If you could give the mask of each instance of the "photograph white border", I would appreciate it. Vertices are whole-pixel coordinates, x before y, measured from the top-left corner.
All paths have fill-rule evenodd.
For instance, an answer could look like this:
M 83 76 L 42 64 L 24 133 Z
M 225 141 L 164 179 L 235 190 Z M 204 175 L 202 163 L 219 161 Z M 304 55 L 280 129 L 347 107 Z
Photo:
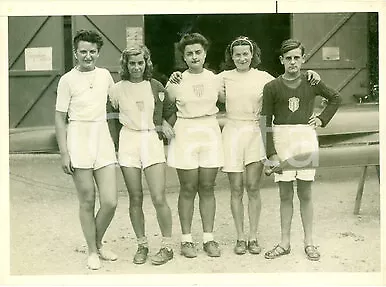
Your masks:
M 177 274 L 157 275 L 128 275 L 46 276 L 10 276 L 9 192 L 8 121 L 8 21 L 7 16 L 42 15 L 103 15 L 126 14 L 185 14 L 202 13 L 206 14 L 215 13 L 272 13 L 276 12 L 283 13 L 362 12 L 379 12 L 379 26 L 380 44 L 379 63 L 386 63 L 382 47 L 385 47 L 385 21 L 386 1 L 381 0 L 345 1 L 324 0 L 318 1 L 260 1 L 248 0 L 230 1 L 181 0 L 167 1 L 114 1 L 88 0 L 78 1 L 74 0 L 62 1 L 47 0 L 43 1 L 0 1 L 0 61 L 1 65 L 0 74 L 0 129 L 1 135 L 0 148 L 0 180 L 1 184 L 0 199 L 0 224 L 2 232 L 0 247 L 0 285 L 33 285 L 37 284 L 62 285 L 158 285 L 162 282 L 166 285 L 219 285 L 224 286 L 234 285 L 238 286 L 245 285 L 290 285 L 299 286 L 322 285 L 339 285 L 374 286 L 386 284 L 386 280 L 384 275 L 386 254 L 384 240 L 386 236 L 385 229 L 382 223 L 381 231 L 382 261 L 381 268 L 382 272 L 372 273 L 298 273 L 264 274 L 260 273 L 252 274 L 197 274 L 181 275 Z M 385 162 L 381 146 L 381 180 L 380 191 L 384 187 L 383 170 Z M 384 117 L 380 117 L 380 137 L 383 144 L 384 130 Z M 385 79 L 385 65 L 380 65 L 379 79 Z M 381 208 L 381 222 L 385 223 L 385 208 Z M 380 96 L 380 111 L 384 105 L 384 96 Z M 385 206 L 385 196 L 381 196 L 381 207 Z M 384 94 L 383 83 L 380 83 L 380 94 Z

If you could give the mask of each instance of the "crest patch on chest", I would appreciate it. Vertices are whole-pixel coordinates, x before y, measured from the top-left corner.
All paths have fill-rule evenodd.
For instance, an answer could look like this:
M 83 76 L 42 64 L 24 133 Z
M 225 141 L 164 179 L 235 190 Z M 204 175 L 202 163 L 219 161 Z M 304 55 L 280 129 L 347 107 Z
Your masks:
M 290 111 L 294 112 L 298 110 L 299 108 L 299 102 L 300 102 L 299 98 L 295 97 L 292 97 L 288 99 L 288 107 Z
M 204 85 L 202 84 L 196 84 L 198 85 L 193 85 L 193 90 L 194 94 L 198 97 L 202 97 L 204 93 Z
M 164 92 L 160 92 L 159 91 L 158 96 L 161 102 L 163 102 L 165 98 L 165 96 Z
M 144 105 L 145 107 L 144 102 L 145 101 L 136 101 L 136 104 L 139 111 L 143 112 L 144 110 Z

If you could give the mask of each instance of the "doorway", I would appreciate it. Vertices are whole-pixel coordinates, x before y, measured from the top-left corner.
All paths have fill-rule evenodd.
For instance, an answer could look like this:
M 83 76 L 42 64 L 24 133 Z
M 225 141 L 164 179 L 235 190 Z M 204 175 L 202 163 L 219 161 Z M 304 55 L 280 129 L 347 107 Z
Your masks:
M 278 59 L 278 49 L 282 41 L 290 37 L 291 33 L 290 20 L 290 14 L 189 14 L 187 15 L 145 15 L 145 42 L 151 51 L 153 63 L 157 65 L 158 71 L 168 77 L 171 73 L 177 69 L 175 55 L 175 45 L 184 33 L 193 32 L 198 32 L 202 34 L 209 40 L 211 45 L 207 55 L 206 61 L 210 68 L 217 72 L 221 71 L 220 65 L 224 58 L 224 54 L 226 47 L 231 40 L 238 36 L 243 35 L 247 36 L 256 41 L 262 52 L 262 62 L 259 69 L 264 70 L 275 76 L 277 76 L 282 73 L 282 67 Z

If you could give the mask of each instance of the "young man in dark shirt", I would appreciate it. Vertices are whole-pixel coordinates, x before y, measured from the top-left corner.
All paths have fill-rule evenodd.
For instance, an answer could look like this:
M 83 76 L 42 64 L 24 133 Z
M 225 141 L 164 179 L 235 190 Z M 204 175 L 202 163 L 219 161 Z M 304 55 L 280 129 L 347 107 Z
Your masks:
M 284 74 L 264 86 L 262 114 L 265 118 L 266 126 L 266 154 L 271 163 L 278 163 L 293 158 L 297 155 L 304 154 L 310 154 L 309 160 L 317 159 L 318 153 L 318 142 L 315 127 L 325 127 L 336 112 L 341 101 L 337 92 L 328 87 L 321 81 L 316 86 L 311 86 L 301 71 L 301 67 L 304 62 L 304 47 L 298 40 L 290 39 L 282 42 L 280 60 L 285 70 Z M 275 182 L 278 182 L 280 194 L 281 242 L 264 254 L 266 259 L 273 259 L 290 253 L 290 235 L 293 212 L 294 181 L 296 180 L 297 192 L 300 203 L 300 210 L 304 233 L 304 249 L 308 260 L 320 260 L 320 254 L 313 242 L 312 233 L 313 211 L 311 185 L 315 176 L 315 169 L 309 169 L 310 162 L 298 162 L 297 170 L 277 170 L 275 174 Z M 328 100 L 327 107 L 316 117 L 313 112 L 315 99 L 318 94 Z

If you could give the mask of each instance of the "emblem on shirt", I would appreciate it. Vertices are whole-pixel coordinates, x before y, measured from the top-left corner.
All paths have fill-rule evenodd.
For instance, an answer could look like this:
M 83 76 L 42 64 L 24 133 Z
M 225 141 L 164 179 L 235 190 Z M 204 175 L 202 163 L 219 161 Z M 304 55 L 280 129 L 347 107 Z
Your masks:
M 202 84 L 196 84 L 198 85 L 193 85 L 193 89 L 194 93 L 197 97 L 201 97 L 203 95 L 204 91 L 204 85 Z
M 289 110 L 291 110 L 293 112 L 297 111 L 299 107 L 299 98 L 295 97 L 292 97 L 288 99 L 288 106 Z
M 137 101 L 136 104 L 139 111 L 143 112 L 144 108 L 144 102 L 142 101 Z
M 164 92 L 160 92 L 159 91 L 158 96 L 161 102 L 163 102 L 165 98 L 165 96 Z

